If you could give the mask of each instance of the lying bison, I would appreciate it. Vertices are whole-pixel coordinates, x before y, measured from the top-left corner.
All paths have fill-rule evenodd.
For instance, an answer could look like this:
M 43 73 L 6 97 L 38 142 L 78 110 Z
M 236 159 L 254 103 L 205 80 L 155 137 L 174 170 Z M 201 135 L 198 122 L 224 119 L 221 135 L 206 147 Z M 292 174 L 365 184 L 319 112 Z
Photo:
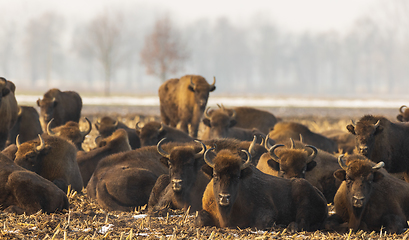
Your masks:
M 401 233 L 404 229 L 408 227 L 407 220 L 409 220 L 409 206 L 408 202 L 409 196 L 409 184 L 392 176 L 383 169 L 384 163 L 380 162 L 376 165 L 364 156 L 360 155 L 350 155 L 345 157 L 342 155 L 339 156 L 339 163 L 342 168 L 334 173 L 335 177 L 343 181 L 334 198 L 335 214 L 330 217 L 326 222 L 326 228 L 331 230 L 344 231 L 351 229 L 355 231 L 359 229 L 367 231 L 378 231 L 382 229 L 389 233 Z
M 0 210 L 20 214 L 24 213 L 29 214 L 33 214 L 41 210 L 46 213 L 58 212 L 64 210 L 68 210 L 69 204 L 66 194 L 56 186 L 49 181 L 40 176 L 17 165 L 13 161 L 2 154 L 0 154 L 0 189 L 1 193 L 0 202 Z
M 178 128 L 187 133 L 195 139 L 197 135 L 200 121 L 207 104 L 209 93 L 215 90 L 215 77 L 212 85 L 207 83 L 206 79 L 198 75 L 187 75 L 177 79 L 172 79 L 168 80 L 160 86 L 158 91 L 160 102 L 160 110 L 162 122 L 167 125 Z
M 7 140 L 9 137 L 9 133 L 12 128 L 15 124 L 17 120 L 18 114 L 18 107 L 16 99 L 14 94 L 15 92 L 15 85 L 11 82 L 0 76 L 0 150 L 4 149 L 6 145 Z
M 140 138 L 141 146 L 150 146 L 157 145 L 161 139 L 166 138 L 168 142 L 189 142 L 195 140 L 186 133 L 180 130 L 163 124 L 155 121 L 147 123 L 141 128 L 136 125 L 137 132 Z
M 406 181 L 409 182 L 409 147 L 409 126 L 405 123 L 394 123 L 382 116 L 365 115 L 355 125 L 354 123 L 347 125 L 347 129 L 356 136 L 356 148 L 358 152 L 368 158 L 372 161 L 377 162 L 383 161 L 385 164 L 385 169 L 391 173 L 398 173 L 403 172 Z
M 53 88 L 48 91 L 44 94 L 43 99 L 38 99 L 37 104 L 40 108 L 40 121 L 44 130 L 46 129 L 48 122 L 52 119 L 54 119 L 53 123 L 51 127 L 54 127 L 62 125 L 69 121 L 73 121 L 78 123 L 81 115 L 82 105 L 82 100 L 80 96 L 77 92 L 71 91 L 60 91 L 59 89 Z
M 47 134 L 51 136 L 57 136 L 67 140 L 74 144 L 76 146 L 77 150 L 81 151 L 83 150 L 82 145 L 84 141 L 86 136 L 90 133 L 92 129 L 92 125 L 89 119 L 85 118 L 88 124 L 87 130 L 83 131 L 81 131 L 79 127 L 79 123 L 73 121 L 69 121 L 67 122 L 63 125 L 56 127 L 52 129 L 50 127 L 53 122 L 52 118 L 49 123 L 47 125 Z
M 81 176 L 76 159 L 77 150 L 75 146 L 66 140 L 59 137 L 44 135 L 38 135 L 38 139 L 33 140 L 20 144 L 19 137 L 17 137 L 16 144 L 18 149 L 15 155 L 14 162 L 18 165 L 36 173 L 52 182 L 62 189 L 65 192 L 67 192 L 68 185 L 71 185 L 72 189 L 81 193 L 83 185 Z
M 124 129 L 127 133 L 129 141 L 129 143 L 132 149 L 136 149 L 141 147 L 141 144 L 140 139 L 135 129 L 129 127 L 125 124 L 120 121 L 117 120 L 108 116 L 105 116 L 99 121 L 94 124 L 97 130 L 102 138 L 106 138 L 108 137 L 114 132 L 118 129 Z
M 263 173 L 254 167 L 251 163 L 251 155 L 246 151 L 247 158 L 244 163 L 242 158 L 228 150 L 221 150 L 212 161 L 207 154 L 213 149 L 208 149 L 205 154 L 204 158 L 207 164 L 201 169 L 212 179 L 207 186 L 202 199 L 203 210 L 199 212 L 196 224 L 199 226 L 209 225 L 209 226 L 241 228 L 250 227 L 255 227 L 259 229 L 271 228 L 275 224 L 288 226 L 289 229 L 297 231 L 302 229 L 308 231 L 320 228 L 324 220 L 327 216 L 327 203 L 321 193 L 304 179 L 287 179 L 279 178 Z
M 34 107 L 26 106 L 19 106 L 18 116 L 15 124 L 11 130 L 9 136 L 8 143 L 11 144 L 15 143 L 17 135 L 19 135 L 19 139 L 21 143 L 37 138 L 38 134 L 42 134 L 43 132 L 41 124 L 39 120 L 39 115 L 37 111 Z

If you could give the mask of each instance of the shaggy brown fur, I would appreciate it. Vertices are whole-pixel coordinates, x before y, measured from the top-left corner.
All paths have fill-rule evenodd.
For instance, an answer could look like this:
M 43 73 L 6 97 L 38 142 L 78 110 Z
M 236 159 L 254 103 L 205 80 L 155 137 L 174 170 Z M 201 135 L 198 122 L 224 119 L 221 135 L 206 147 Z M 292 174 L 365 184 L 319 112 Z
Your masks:
M 356 143 L 355 136 L 349 132 L 344 131 L 340 129 L 330 129 L 332 130 L 327 130 L 320 133 L 322 135 L 332 140 L 337 143 L 338 147 L 338 152 L 343 153 L 347 153 L 352 154 L 354 151 Z
M 46 129 L 48 122 L 52 119 L 54 119 L 51 128 L 62 125 L 69 121 L 73 121 L 78 123 L 81 115 L 82 105 L 82 100 L 80 96 L 77 92 L 71 91 L 60 91 L 59 89 L 53 88 L 48 91 L 44 94 L 43 99 L 38 99 L 37 104 L 40 108 L 40 121 L 44 130 Z
M 86 136 L 90 133 L 92 129 L 92 125 L 90 121 L 86 118 L 85 118 L 88 124 L 88 129 L 84 131 L 81 131 L 79 127 L 79 123 L 71 121 L 66 122 L 64 125 L 56 127 L 52 129 L 51 130 L 47 128 L 47 134 L 53 136 L 57 136 L 67 140 L 74 144 L 79 151 L 83 151 L 82 145 L 83 141 L 84 141 Z
M 16 140 L 17 135 L 19 135 L 19 139 L 21 143 L 37 138 L 39 134 L 43 133 L 40 121 L 39 120 L 39 115 L 37 111 L 34 107 L 26 106 L 19 106 L 18 118 L 15 124 L 11 130 L 9 136 L 7 145 L 14 144 Z
M 327 216 L 327 205 L 325 199 L 320 192 L 303 179 L 293 179 L 289 180 L 268 175 L 263 173 L 250 164 L 249 166 L 242 169 L 243 159 L 227 150 L 221 150 L 213 160 L 214 168 L 206 165 L 202 168 L 205 173 L 209 175 L 212 179 L 207 186 L 202 199 L 203 210 L 199 212 L 197 223 L 198 226 L 208 225 L 220 227 L 237 227 L 241 228 L 250 227 L 255 227 L 259 229 L 265 229 L 271 227 L 275 224 L 289 225 L 290 230 L 311 230 L 319 228 L 321 224 Z
M 112 133 L 118 129 L 123 129 L 127 132 L 129 141 L 129 143 L 132 149 L 136 149 L 141 147 L 141 144 L 139 136 L 137 132 L 136 133 L 136 129 L 130 128 L 125 124 L 115 119 L 108 116 L 106 116 L 96 123 L 95 122 L 95 126 L 102 138 L 106 138 L 110 136 Z
M 389 233 L 399 233 L 409 226 L 406 221 L 409 219 L 409 207 L 408 203 L 409 197 L 409 184 L 392 176 L 383 169 L 372 168 L 376 165 L 361 155 L 350 155 L 343 158 L 346 160 L 343 169 L 337 170 L 334 174 L 337 178 L 343 181 L 334 198 L 335 214 L 328 219 L 326 226 L 328 229 L 340 231 L 347 231 L 352 228 L 355 232 L 359 229 L 367 231 L 378 231 L 382 229 Z
M 54 183 L 66 192 L 68 185 L 71 185 L 72 189 L 81 193 L 83 185 L 81 176 L 76 159 L 77 148 L 73 144 L 62 138 L 43 134 L 42 136 L 45 145 L 43 149 L 39 150 L 37 148 L 40 144 L 40 138 L 23 143 L 19 146 L 14 160 L 16 164 L 36 173 Z
M 140 138 L 141 142 L 141 146 L 150 146 L 157 145 L 161 139 L 166 138 L 168 142 L 190 142 L 194 140 L 194 139 L 186 133 L 178 129 L 160 123 L 160 122 L 153 121 L 144 125 L 140 130 L 136 130 Z
M 17 102 L 15 96 L 15 85 L 11 82 L 0 76 L 0 135 L 0 150 L 3 150 L 6 145 L 6 142 L 9 137 L 9 133 L 12 128 L 15 124 L 17 120 L 18 114 L 18 107 Z
M 160 86 L 158 91 L 160 102 L 160 106 L 161 118 L 163 123 L 172 127 L 175 127 L 187 133 L 194 138 L 196 138 L 200 121 L 207 104 L 209 93 L 215 90 L 215 82 L 211 85 L 207 83 L 206 79 L 198 75 L 187 75 L 177 79 L 172 79 L 168 80 Z

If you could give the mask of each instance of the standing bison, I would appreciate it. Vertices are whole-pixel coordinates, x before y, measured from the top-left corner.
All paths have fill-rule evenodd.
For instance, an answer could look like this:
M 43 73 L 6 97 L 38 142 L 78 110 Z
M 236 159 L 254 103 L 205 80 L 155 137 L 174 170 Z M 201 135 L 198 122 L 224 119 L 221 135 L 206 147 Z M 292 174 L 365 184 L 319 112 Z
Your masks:
M 187 75 L 177 79 L 171 79 L 162 84 L 158 90 L 160 102 L 160 109 L 162 122 L 169 126 L 176 127 L 187 133 L 196 139 L 200 120 L 206 107 L 207 101 L 209 96 L 209 92 L 215 91 L 215 77 L 212 84 L 209 84 L 202 76 L 196 75 Z M 189 124 L 190 126 L 190 132 L 189 129 Z
M 4 149 L 7 140 L 9 136 L 9 132 L 15 124 L 17 120 L 18 114 L 18 107 L 16 99 L 14 94 L 15 90 L 15 85 L 11 82 L 0 76 L 0 150 Z
M 40 121 L 44 130 L 45 130 L 49 121 L 54 118 L 53 125 L 50 127 L 56 127 L 64 124 L 69 121 L 73 121 L 78 123 L 80 118 L 82 107 L 82 100 L 79 94 L 73 91 L 61 91 L 55 88 L 51 89 L 45 93 L 42 100 L 40 99 L 37 100 L 37 104 L 40 108 L 40 114 L 41 116 Z
M 18 117 L 16 122 L 14 126 L 10 131 L 8 141 L 8 145 L 15 143 L 17 135 L 19 135 L 19 139 L 21 143 L 37 138 L 38 134 L 42 134 L 43 132 L 39 119 L 39 115 L 37 111 L 34 107 L 28 106 L 19 106 Z

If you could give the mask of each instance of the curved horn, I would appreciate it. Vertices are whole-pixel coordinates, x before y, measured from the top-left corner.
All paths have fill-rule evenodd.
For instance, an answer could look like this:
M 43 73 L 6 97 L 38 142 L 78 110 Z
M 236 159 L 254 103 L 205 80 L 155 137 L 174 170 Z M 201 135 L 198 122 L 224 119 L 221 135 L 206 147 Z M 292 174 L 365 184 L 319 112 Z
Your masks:
M 195 85 L 192 80 L 192 75 L 190 78 L 190 86 L 193 88 L 191 89 L 195 89 Z
M 372 168 L 372 169 L 377 170 L 383 167 L 385 166 L 383 165 L 385 165 L 383 161 L 380 162 L 373 167 Z
M 234 119 L 236 116 L 236 111 L 234 109 L 230 109 L 232 110 L 232 114 L 230 118 Z
M 118 119 L 117 122 L 116 120 L 113 125 L 116 129 L 119 123 Z
M 407 106 L 406 105 L 402 105 L 399 110 L 401 114 L 402 113 L 403 115 L 403 108 L 407 108 Z
M 198 140 L 193 140 L 196 142 L 201 144 L 202 146 L 202 150 L 198 153 L 195 154 L 194 157 L 196 159 L 203 157 L 203 156 L 206 151 L 206 145 L 202 142 Z
M 19 148 L 21 144 L 19 140 L 19 133 L 16 138 L 16 144 L 17 148 Z
M 53 117 L 48 123 L 47 126 L 47 134 L 50 136 L 55 136 L 56 134 L 56 133 L 52 131 L 51 126 L 51 124 L 54 119 Z
M 221 105 L 221 109 L 224 111 L 226 111 L 226 109 L 222 103 Z
M 88 129 L 85 131 L 81 131 L 81 135 L 84 137 L 90 133 L 92 129 L 92 124 L 90 120 L 86 117 L 85 118 L 86 122 L 87 120 L 88 125 Z
M 138 121 L 135 126 L 135 128 L 138 130 L 140 130 L 143 129 L 139 126 L 140 122 L 141 121 Z
M 166 139 L 167 138 L 163 138 L 158 142 L 157 146 L 157 150 L 161 156 L 162 155 L 164 157 L 169 159 L 170 158 L 170 154 L 163 150 L 161 146 L 161 145 Z
M 303 143 L 303 138 L 302 134 L 299 134 L 299 138 L 301 143 Z
M 293 139 L 291 137 L 290 140 L 290 144 L 291 142 L 290 149 L 294 149 L 295 148 L 295 144 Z
M 22 107 L 20 106 L 18 106 L 18 110 L 19 110 L 17 115 L 20 116 L 21 116 L 21 115 L 23 111 Z
M 355 127 L 356 126 L 355 122 L 351 119 L 351 124 Z
M 220 110 L 222 107 L 220 104 L 215 104 L 219 107 Z
M 272 146 L 269 142 L 269 136 L 267 133 L 265 140 L 264 148 L 265 147 L 268 151 Z
M 164 125 L 161 121 L 160 129 L 159 127 L 158 132 L 162 132 L 164 129 Z
M 341 154 L 340 156 L 339 154 L 338 161 L 339 164 L 343 170 L 347 170 L 347 166 L 343 158 L 344 156 L 344 154 Z
M 210 119 L 210 117 L 208 113 L 208 112 L 210 108 L 211 107 L 207 107 L 204 113 L 205 118 Z
M 251 155 L 255 155 L 256 153 L 255 149 L 254 148 L 257 140 L 257 136 L 255 135 L 254 134 L 253 140 L 250 145 L 248 149 L 248 151 Z
M 250 167 L 252 156 L 251 158 L 251 154 L 246 150 L 240 150 L 245 153 L 246 153 L 247 157 L 246 162 L 244 163 L 240 166 L 240 170 L 247 168 L 249 165 Z
M 211 149 L 207 149 L 205 152 L 204 157 L 205 162 L 211 167 L 214 168 L 215 165 L 212 161 L 208 156 L 208 152 L 212 151 L 213 150 L 215 149 L 213 148 L 209 148 Z
M 374 124 L 374 128 L 377 129 L 380 125 L 380 120 L 379 120 Z
M 313 152 L 312 153 L 308 158 L 306 162 L 308 163 L 315 159 L 315 158 L 317 155 L 318 151 L 316 147 L 311 145 L 309 145 L 305 146 L 311 148 Z
M 273 160 L 279 163 L 280 161 L 279 157 L 274 153 L 276 152 L 274 152 L 276 148 L 286 146 L 282 144 L 275 144 L 274 146 L 269 149 L 269 153 Z
M 214 75 L 213 84 L 212 82 L 211 86 L 215 86 L 216 80 L 215 76 Z
M 43 139 L 39 133 L 38 136 L 40 140 L 40 145 L 36 147 L 36 150 L 39 151 L 43 150 L 45 147 L 45 143 Z

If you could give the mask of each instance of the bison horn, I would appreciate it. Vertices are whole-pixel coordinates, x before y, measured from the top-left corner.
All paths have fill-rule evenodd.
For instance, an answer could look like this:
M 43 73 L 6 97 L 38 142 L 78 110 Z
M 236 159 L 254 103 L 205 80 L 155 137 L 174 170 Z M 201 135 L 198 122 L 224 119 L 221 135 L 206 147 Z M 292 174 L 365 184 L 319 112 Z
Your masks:
M 140 125 L 139 127 L 140 121 L 138 121 L 135 126 L 135 127 L 137 130 L 141 130 L 141 129 Z
M 20 105 L 18 108 L 18 114 L 16 114 L 20 117 L 23 111 L 22 107 Z
M 216 80 L 215 76 L 214 75 L 213 84 L 212 82 L 211 86 L 215 86 Z
M 282 144 L 275 144 L 274 146 L 269 149 L 269 153 L 273 160 L 279 163 L 280 161 L 279 157 L 275 154 L 275 150 L 276 148 L 286 146 Z
M 311 148 L 313 152 L 312 153 L 307 160 L 307 163 L 312 162 L 310 161 L 314 160 L 317 155 L 318 151 L 316 147 L 311 145 L 309 145 L 305 146 Z
M 403 114 L 403 108 L 407 108 L 407 106 L 406 105 L 402 105 L 399 110 L 401 114 L 402 112 Z
M 295 144 L 293 139 L 291 137 L 290 140 L 290 144 L 291 142 L 290 149 L 294 149 L 295 148 Z
M 163 131 L 164 129 L 164 124 L 162 123 L 161 122 L 160 127 L 158 130 L 159 133 Z
M 221 109 L 224 111 L 226 111 L 226 109 L 222 103 L 221 105 Z
M 43 150 L 45 147 L 45 143 L 43 139 L 39 133 L 38 136 L 40 140 L 40 144 L 39 147 L 38 145 L 36 149 L 38 152 Z
M 157 150 L 161 156 L 162 155 L 164 157 L 169 159 L 170 158 L 170 154 L 166 152 L 162 149 L 161 145 L 166 139 L 167 138 L 163 138 L 158 142 L 157 146 Z
M 204 154 L 204 159 L 207 164 L 211 167 L 214 168 L 215 165 L 209 157 L 208 154 L 209 152 L 215 149 L 216 148 L 209 148 L 211 149 L 207 149 Z
M 355 122 L 351 119 L 351 125 L 355 127 L 356 126 Z
M 303 142 L 303 138 L 302 134 L 299 134 L 299 139 L 301 140 L 299 140 L 302 144 Z
M 347 170 L 347 166 L 343 158 L 344 156 L 344 154 L 340 154 L 342 155 L 339 155 L 338 160 L 338 162 L 342 169 Z
M 377 129 L 380 125 L 380 120 L 379 120 L 374 124 L 374 128 Z
M 385 163 L 382 161 L 380 162 L 373 167 L 372 168 L 372 169 L 377 170 L 383 167 L 384 167 Z
M 236 115 L 236 111 L 233 109 L 231 109 L 232 111 L 231 119 L 235 119 Z
M 52 121 L 53 123 L 54 118 L 53 118 L 48 122 L 47 127 L 47 132 L 49 136 L 55 136 L 56 134 L 56 133 L 52 131 L 51 126 Z
M 251 164 L 251 160 L 252 158 L 250 153 L 246 150 L 240 150 L 245 153 L 246 153 L 247 157 L 246 162 L 241 165 L 240 170 L 242 170 L 246 168 Z
M 219 108 L 220 110 L 222 108 L 220 104 L 217 104 L 217 105 Z
M 256 152 L 254 148 L 257 140 L 257 136 L 255 135 L 254 134 L 253 140 L 250 145 L 248 149 L 248 152 L 252 155 L 256 155 Z
M 17 148 L 19 148 L 21 144 L 19 140 L 19 133 L 16 138 L 16 144 Z
M 208 112 L 210 108 L 211 107 L 207 107 L 204 113 L 205 118 L 210 119 L 210 117 L 208 113 Z
M 206 145 L 202 142 L 198 140 L 193 140 L 196 142 L 201 144 L 202 146 L 202 150 L 198 153 L 195 154 L 194 158 L 197 159 L 203 157 L 203 156 L 206 151 Z
M 118 120 L 114 122 L 113 126 L 116 128 L 118 126 L 119 122 Z
M 88 125 L 88 129 L 85 131 L 81 131 L 81 135 L 84 137 L 90 133 L 92 129 L 92 125 L 91 121 L 87 118 L 85 117 L 86 122 L 87 120 Z
M 265 139 L 265 143 L 264 146 L 266 150 L 269 150 L 272 146 L 269 141 L 270 139 L 269 140 L 269 135 L 267 134 Z
M 193 83 L 192 76 L 190 78 L 190 86 L 193 88 L 191 89 L 195 89 L 195 84 Z

